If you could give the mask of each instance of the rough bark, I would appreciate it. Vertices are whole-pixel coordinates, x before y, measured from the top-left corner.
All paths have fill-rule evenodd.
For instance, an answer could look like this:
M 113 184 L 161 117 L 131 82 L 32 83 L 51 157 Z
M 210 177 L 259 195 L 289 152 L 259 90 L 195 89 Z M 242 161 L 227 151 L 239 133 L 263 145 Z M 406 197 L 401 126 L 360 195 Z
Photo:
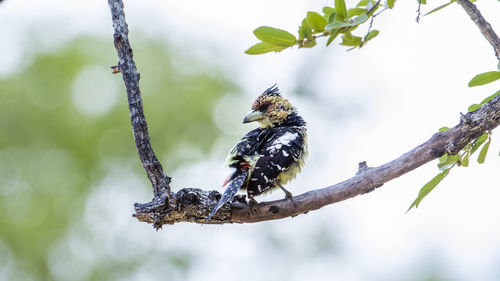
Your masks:
M 320 189 L 310 191 L 294 197 L 294 204 L 287 200 L 264 202 L 250 207 L 246 202 L 244 196 L 237 197 L 231 204 L 224 205 L 208 223 L 213 224 L 236 223 L 249 223 L 297 216 L 333 203 L 348 199 L 371 191 L 387 182 L 439 157 L 445 153 L 454 154 L 486 132 L 490 131 L 500 125 L 500 96 L 497 96 L 477 110 L 461 116 L 459 124 L 447 131 L 434 134 L 430 139 L 394 160 L 378 167 L 368 167 L 362 161 L 355 176 L 340 183 Z M 136 69 L 128 39 L 128 30 L 121 0 L 108 0 L 113 20 L 115 45 L 120 59 L 116 71 L 122 72 L 127 91 L 133 132 L 139 155 L 144 168 L 153 186 L 154 198 L 150 203 L 142 204 L 136 203 L 134 216 L 141 221 L 152 223 L 157 228 L 164 224 L 173 224 L 179 222 L 188 222 L 203 223 L 206 218 L 220 197 L 220 193 L 216 191 L 209 191 L 193 188 L 185 188 L 175 193 L 170 192 L 170 178 L 164 175 L 162 168 L 154 153 L 150 144 L 146 121 L 144 116 L 139 86 L 139 74 Z M 472 3 L 467 0 L 457 0 L 471 17 L 494 48 L 498 58 L 500 50 L 500 40 Z
M 473 22 L 477 25 L 483 35 L 492 46 L 493 46 L 497 59 L 500 60 L 500 39 L 494 31 L 489 23 L 483 17 L 480 12 L 474 4 L 468 0 L 457 0 L 458 4 L 462 6 L 462 7 L 470 17 Z
M 170 178 L 165 175 L 161 164 L 158 160 L 151 146 L 146 120 L 144 114 L 141 93 L 139 86 L 140 75 L 137 70 L 133 57 L 133 53 L 128 38 L 128 26 L 125 20 L 124 6 L 122 0 L 108 0 L 108 4 L 111 10 L 112 20 L 114 31 L 114 44 L 118 54 L 119 59 L 118 66 L 113 67 L 115 73 L 121 72 L 126 87 L 132 128 L 135 142 L 140 160 L 147 175 L 152 184 L 155 198 L 153 201 L 163 205 L 158 210 L 163 211 L 168 208 L 168 199 L 170 196 Z M 156 221 L 162 221 L 161 214 L 155 214 Z M 162 226 L 155 224 L 156 227 Z

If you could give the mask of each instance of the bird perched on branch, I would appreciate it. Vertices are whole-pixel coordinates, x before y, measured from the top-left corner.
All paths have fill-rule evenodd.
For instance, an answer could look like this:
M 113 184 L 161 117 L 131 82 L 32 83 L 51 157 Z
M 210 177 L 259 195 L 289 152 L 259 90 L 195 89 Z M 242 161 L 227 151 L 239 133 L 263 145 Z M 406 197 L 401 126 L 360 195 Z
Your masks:
M 223 185 L 227 187 L 217 204 L 205 221 L 209 220 L 221 206 L 233 198 L 239 190 L 246 190 L 251 205 L 256 203 L 254 197 L 280 187 L 285 193 L 287 199 L 293 200 L 292 194 L 282 186 L 294 178 L 304 165 L 307 154 L 307 140 L 306 123 L 287 99 L 281 96 L 278 89 L 275 85 L 263 92 L 252 104 L 252 109 L 244 118 L 243 123 L 258 121 L 260 127 L 249 132 L 232 149 L 226 159 L 227 165 L 235 169 Z

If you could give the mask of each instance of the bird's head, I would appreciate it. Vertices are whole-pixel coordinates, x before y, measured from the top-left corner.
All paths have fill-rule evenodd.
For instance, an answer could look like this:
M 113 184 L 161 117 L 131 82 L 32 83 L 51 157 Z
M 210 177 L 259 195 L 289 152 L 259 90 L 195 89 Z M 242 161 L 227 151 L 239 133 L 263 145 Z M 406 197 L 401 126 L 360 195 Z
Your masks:
M 274 85 L 266 90 L 256 99 L 252 105 L 252 110 L 246 114 L 244 118 L 243 123 L 247 123 L 257 121 L 261 128 L 265 128 L 272 127 L 284 121 L 295 109 L 288 100 L 287 100 L 280 95 L 279 90 L 276 85 Z

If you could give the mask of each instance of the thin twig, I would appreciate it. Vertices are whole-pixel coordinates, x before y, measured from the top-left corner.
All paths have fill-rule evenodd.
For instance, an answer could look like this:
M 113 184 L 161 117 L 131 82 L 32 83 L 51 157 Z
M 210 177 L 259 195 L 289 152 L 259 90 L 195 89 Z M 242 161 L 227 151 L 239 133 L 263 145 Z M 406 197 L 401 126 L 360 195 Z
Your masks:
M 416 22 L 419 23 L 420 18 L 421 14 L 421 8 L 422 0 L 418 0 L 418 7 L 416 12 L 417 12 Z
M 475 5 L 468 0 L 457 0 L 458 4 L 463 8 L 470 17 L 475 24 L 477 25 L 481 32 L 490 44 L 493 46 L 497 59 L 500 60 L 500 39 L 494 31 L 491 26 L 484 18 L 480 12 Z
M 369 26 L 366 34 L 365 37 L 369 34 L 372 28 L 373 24 L 374 18 L 379 15 L 383 12 L 388 9 L 388 7 L 384 7 L 382 10 L 374 14 L 373 15 L 370 20 Z
M 161 164 L 158 160 L 151 146 L 146 120 L 144 115 L 140 88 L 139 83 L 140 76 L 136 68 L 131 47 L 128 38 L 128 27 L 125 18 L 122 0 L 108 0 L 108 4 L 110 8 L 114 30 L 114 44 L 118 54 L 119 60 L 118 65 L 113 67 L 113 73 L 122 73 L 127 92 L 130 114 L 132 128 L 137 149 L 140 159 L 148 177 L 152 184 L 155 198 L 156 201 L 163 201 L 164 209 L 168 209 L 168 199 L 170 195 L 170 178 L 165 175 Z

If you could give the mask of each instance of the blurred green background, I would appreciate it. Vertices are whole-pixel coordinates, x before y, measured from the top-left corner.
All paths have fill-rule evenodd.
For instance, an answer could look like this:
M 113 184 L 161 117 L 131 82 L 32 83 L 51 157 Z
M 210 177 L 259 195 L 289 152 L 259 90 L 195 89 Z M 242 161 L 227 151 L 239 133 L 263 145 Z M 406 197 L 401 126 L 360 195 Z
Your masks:
M 8 264 L 10 256 L 17 261 L 15 273 L 8 275 L 10 280 L 26 280 L 24 274 L 40 280 L 52 280 L 47 255 L 84 210 L 84 204 L 93 188 L 109 171 L 109 165 L 130 165 L 137 174 L 142 173 L 131 131 L 127 102 L 121 74 L 113 76 L 108 66 L 113 65 L 116 54 L 111 40 L 106 41 L 99 38 L 86 37 L 73 40 L 56 52 L 43 54 L 35 53 L 33 60 L 22 72 L 0 79 L 0 213 L 0 253 L 4 260 L 1 264 Z M 211 148 L 219 132 L 213 122 L 212 113 L 216 101 L 225 93 L 235 88 L 234 83 L 213 66 L 202 65 L 181 55 L 169 51 L 168 47 L 143 38 L 136 39 L 134 46 L 136 60 L 142 71 L 141 85 L 153 144 L 158 155 L 168 159 L 167 169 L 176 169 L 182 162 L 193 160 L 177 151 L 180 146 L 193 146 L 205 153 Z M 91 271 L 89 278 L 95 280 L 108 280 L 110 274 L 133 267 L 136 261 L 130 260 L 125 263 L 99 263 Z M 160 259 L 164 266 L 186 268 L 189 264 L 189 256 L 178 256 L 174 254 Z M 174 68 L 174 64 L 192 65 L 190 73 L 182 73 Z
M 183 280 L 199 271 L 193 266 L 206 259 L 194 245 L 166 250 L 155 246 L 138 243 L 132 227 L 145 227 L 136 223 L 117 226 L 113 215 L 103 216 L 102 212 L 121 212 L 120 218 L 132 214 L 131 204 L 144 196 L 119 200 L 129 208 L 114 208 L 108 200 L 115 200 L 123 191 L 119 185 L 103 192 L 96 186 L 112 186 L 127 173 L 131 173 L 138 182 L 127 189 L 139 189 L 146 194 L 152 193 L 137 156 L 130 126 L 128 107 L 121 74 L 113 75 L 108 67 L 114 64 L 115 51 L 111 42 L 101 38 L 83 37 L 71 41 L 55 52 L 35 53 L 32 62 L 21 72 L 1 79 L 0 106 L 1 133 L 0 140 L 0 210 L 4 215 L 0 217 L 0 249 L 5 280 Z M 172 50 L 166 45 L 141 37 L 134 39 L 134 54 L 141 71 L 141 87 L 153 146 L 159 157 L 166 160 L 166 172 L 198 162 L 209 154 L 218 136 L 225 134 L 214 123 L 213 113 L 216 102 L 226 94 L 236 91 L 235 82 L 215 65 L 201 63 Z M 324 218 L 313 218 L 314 228 L 300 230 L 300 225 L 292 226 L 296 233 L 290 237 L 271 223 L 264 224 L 265 232 L 251 229 L 267 252 L 280 259 L 287 260 L 290 256 L 306 258 L 321 264 L 337 256 L 341 248 L 330 228 L 321 226 Z M 296 241 L 311 241 L 306 248 L 295 246 Z M 431 272 L 416 280 L 442 280 L 429 278 L 435 274 Z M 189 66 L 189 71 L 183 71 L 175 65 Z M 146 226 L 147 237 L 153 233 L 153 229 Z M 280 271 L 287 271 L 286 264 L 281 264 Z M 167 237 L 172 227 L 166 226 Z M 178 244 L 177 240 L 168 243 Z M 225 148 L 231 145 L 229 140 Z

